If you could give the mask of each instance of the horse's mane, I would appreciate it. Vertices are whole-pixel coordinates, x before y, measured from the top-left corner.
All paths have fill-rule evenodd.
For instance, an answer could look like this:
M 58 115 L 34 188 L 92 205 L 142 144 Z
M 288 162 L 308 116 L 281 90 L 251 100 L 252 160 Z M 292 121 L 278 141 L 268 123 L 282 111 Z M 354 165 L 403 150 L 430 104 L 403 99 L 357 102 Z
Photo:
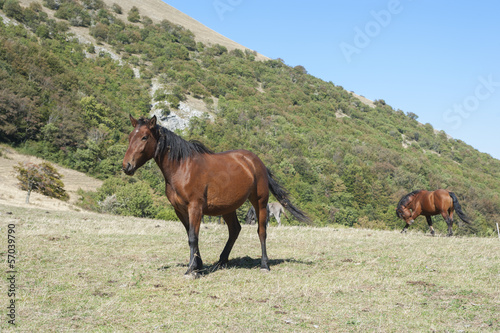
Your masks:
M 423 190 L 416 190 L 403 196 L 400 200 L 397 206 L 396 211 L 399 211 L 401 207 L 406 206 L 410 200 L 410 196 L 411 197 L 416 194 L 422 191 Z
M 197 140 L 192 140 L 188 141 L 182 138 L 168 129 L 157 124 L 155 128 L 158 136 L 158 141 L 155 153 L 155 158 L 159 156 L 162 158 L 166 154 L 169 160 L 176 161 L 180 161 L 198 154 L 213 154 L 214 152 Z M 141 117 L 137 122 L 141 125 L 146 124 L 148 120 Z

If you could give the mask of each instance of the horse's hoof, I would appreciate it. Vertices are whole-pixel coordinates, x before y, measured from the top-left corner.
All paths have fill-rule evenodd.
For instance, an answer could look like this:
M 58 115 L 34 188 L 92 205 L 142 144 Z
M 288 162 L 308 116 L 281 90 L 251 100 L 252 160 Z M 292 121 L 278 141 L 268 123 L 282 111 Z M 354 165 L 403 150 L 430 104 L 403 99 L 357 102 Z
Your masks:
M 226 269 L 227 267 L 227 263 L 224 263 L 218 262 L 211 268 L 210 272 L 214 272 L 218 270 Z
M 260 268 L 261 272 L 265 272 L 266 273 L 270 272 L 270 269 L 267 267 L 262 267 Z
M 188 273 L 184 274 L 184 277 L 189 280 L 193 280 L 197 279 L 201 277 L 201 274 L 198 272 L 190 272 L 192 273 Z

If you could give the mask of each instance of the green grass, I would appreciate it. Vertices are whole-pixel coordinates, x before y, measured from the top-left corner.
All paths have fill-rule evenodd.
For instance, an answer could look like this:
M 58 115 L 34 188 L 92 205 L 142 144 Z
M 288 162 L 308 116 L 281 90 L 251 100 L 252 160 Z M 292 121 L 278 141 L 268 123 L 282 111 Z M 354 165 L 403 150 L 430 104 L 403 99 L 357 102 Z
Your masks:
M 229 269 L 210 271 L 226 241 L 228 231 L 224 225 L 204 224 L 201 229 L 200 248 L 207 271 L 200 279 L 192 280 L 184 278 L 189 252 L 186 233 L 181 223 L 74 212 L 60 212 L 0 206 L 0 251 L 2 255 L 2 286 L 0 292 L 1 315 L 0 332 L 13 329 L 7 322 L 6 307 L 8 303 L 6 275 L 7 225 L 13 222 L 16 226 L 17 261 L 16 330 L 23 332 L 114 332 L 118 331 L 143 332 L 366 332 L 471 332 L 500 330 L 500 243 L 498 238 L 461 238 L 433 237 L 420 233 L 381 232 L 368 230 L 300 227 L 269 227 L 268 232 L 268 251 L 271 269 L 269 273 L 260 272 L 260 247 L 255 226 L 244 226 L 231 254 Z

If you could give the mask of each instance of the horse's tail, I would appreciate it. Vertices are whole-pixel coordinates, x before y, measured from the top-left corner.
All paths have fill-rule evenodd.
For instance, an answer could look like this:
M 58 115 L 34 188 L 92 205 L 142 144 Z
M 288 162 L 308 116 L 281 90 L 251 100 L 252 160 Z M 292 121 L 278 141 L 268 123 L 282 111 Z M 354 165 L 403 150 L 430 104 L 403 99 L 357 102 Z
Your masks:
M 310 218 L 302 211 L 291 203 L 288 197 L 289 195 L 286 189 L 281 186 L 274 178 L 274 176 L 271 171 L 267 168 L 269 188 L 271 192 L 284 208 L 290 212 L 298 221 L 303 222 L 308 224 L 312 224 Z
M 470 219 L 466 216 L 462 209 L 460 203 L 459 205 L 458 199 L 454 193 L 453 192 L 449 192 L 449 194 L 453 201 L 453 206 L 459 217 L 462 221 L 470 225 L 471 223 Z

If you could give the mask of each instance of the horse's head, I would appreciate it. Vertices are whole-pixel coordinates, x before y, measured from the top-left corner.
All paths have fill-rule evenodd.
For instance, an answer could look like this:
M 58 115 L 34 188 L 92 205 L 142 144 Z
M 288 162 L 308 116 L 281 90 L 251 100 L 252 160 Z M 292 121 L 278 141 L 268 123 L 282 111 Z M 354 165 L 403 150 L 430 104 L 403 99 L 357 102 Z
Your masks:
M 396 211 L 396 215 L 397 217 L 402 219 L 408 224 L 414 223 L 412 219 L 411 221 L 412 214 L 412 210 L 411 212 L 412 206 L 413 208 L 412 202 L 415 196 L 420 191 L 414 191 L 402 197 L 397 206 Z
M 396 209 L 396 213 L 397 217 L 404 220 L 408 223 L 408 221 L 412 215 L 411 210 L 404 206 L 401 206 Z
M 122 167 L 126 175 L 133 175 L 137 169 L 150 159 L 154 157 L 157 143 L 156 116 L 154 116 L 150 119 L 142 119 L 136 120 L 130 115 L 130 120 L 134 130 L 129 135 L 129 145 L 124 158 Z

